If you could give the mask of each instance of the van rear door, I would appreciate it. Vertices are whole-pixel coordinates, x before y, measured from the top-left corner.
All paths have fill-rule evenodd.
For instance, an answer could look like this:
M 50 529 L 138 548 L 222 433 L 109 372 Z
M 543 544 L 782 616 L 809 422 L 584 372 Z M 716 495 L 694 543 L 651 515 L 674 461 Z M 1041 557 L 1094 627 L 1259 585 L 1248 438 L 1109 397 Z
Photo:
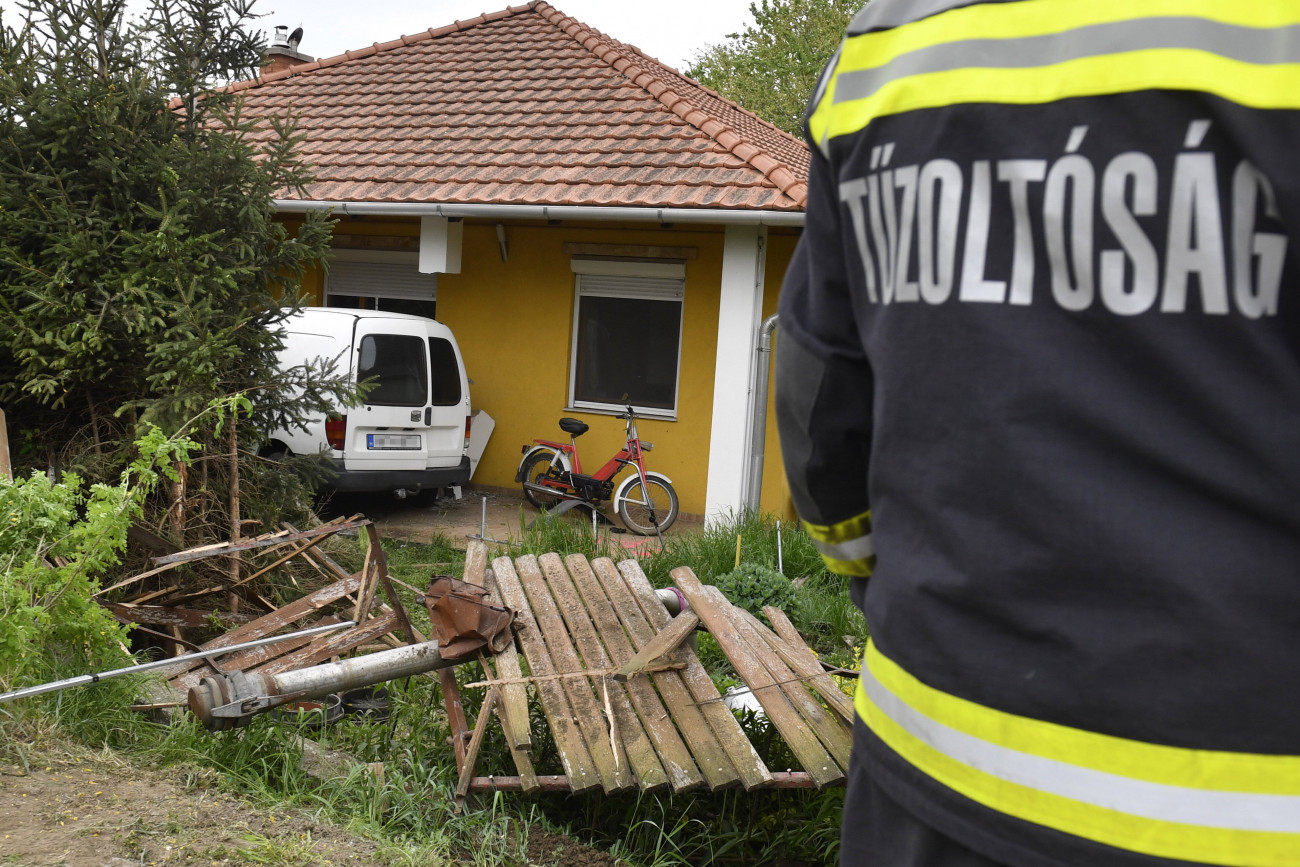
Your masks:
M 432 322 L 427 325 L 427 345 L 430 361 L 431 398 L 428 461 L 428 468 L 446 468 L 460 465 L 466 449 L 466 420 L 469 414 L 469 397 L 468 384 L 460 360 L 460 352 L 449 329 L 439 323 Z
M 360 382 L 373 377 L 374 383 L 363 405 L 350 411 L 343 465 L 349 471 L 384 470 L 424 470 L 430 455 L 431 426 L 428 422 L 431 392 L 428 341 L 424 323 L 414 320 L 364 317 L 357 320 L 354 341 L 356 380 Z

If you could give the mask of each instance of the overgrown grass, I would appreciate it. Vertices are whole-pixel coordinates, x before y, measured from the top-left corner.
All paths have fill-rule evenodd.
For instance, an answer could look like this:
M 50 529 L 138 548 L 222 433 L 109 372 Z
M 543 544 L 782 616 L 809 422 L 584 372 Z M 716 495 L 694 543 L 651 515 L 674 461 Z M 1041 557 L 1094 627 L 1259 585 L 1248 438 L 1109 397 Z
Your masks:
M 375 840 L 387 864 L 523 865 L 529 827 L 564 833 L 602 848 L 630 865 L 762 864 L 775 860 L 829 865 L 836 859 L 843 790 L 694 793 L 682 795 L 546 796 L 531 800 L 519 795 L 471 796 L 466 812 L 455 812 L 455 763 L 436 675 L 388 683 L 392 715 L 384 722 L 345 721 L 314 733 L 262 716 L 243 729 L 209 735 L 186 713 L 167 726 L 156 726 L 125 709 L 133 697 L 127 678 L 54 694 L 35 706 L 42 710 L 18 719 L 0 705 L 0 754 L 21 762 L 22 744 L 39 735 L 39 721 L 52 720 L 90 746 L 111 746 L 147 761 L 194 768 L 195 775 L 217 772 L 228 789 L 277 809 L 297 809 Z M 795 579 L 788 614 L 822 658 L 847 667 L 866 639 L 865 624 L 848 599 L 845 583 L 825 571 L 809 538 L 795 527 L 782 524 L 779 562 L 785 576 Z M 734 571 L 738 534 L 742 563 L 774 573 L 778 565 L 777 522 L 772 518 L 747 516 L 700 532 L 669 535 L 666 552 L 648 545 L 640 563 L 656 587 L 669 585 L 671 569 L 687 564 L 705 583 L 717 583 Z M 398 591 L 417 628 L 427 630 L 427 616 L 417 597 L 433 574 L 461 575 L 464 555 L 452 541 L 436 536 L 429 545 L 387 540 L 385 548 Z M 618 536 L 582 520 L 540 520 L 525 528 L 522 511 L 518 545 L 491 555 L 556 552 L 625 558 Z M 301 765 L 303 736 L 350 755 L 360 762 L 352 771 L 324 782 L 310 777 Z M 764 718 L 747 715 L 741 721 L 766 764 L 775 771 L 799 767 L 780 737 Z M 477 773 L 512 777 L 516 772 L 499 727 L 491 726 L 478 760 Z M 538 774 L 564 773 L 542 713 L 533 711 L 534 760 Z M 722 652 L 707 634 L 699 635 L 700 655 L 722 689 L 737 682 Z M 355 540 L 342 539 L 330 553 L 347 568 L 362 554 Z M 484 690 L 461 690 L 469 719 L 476 718 Z M 477 664 L 455 669 L 462 685 L 482 677 Z M 382 762 L 382 777 L 366 765 Z

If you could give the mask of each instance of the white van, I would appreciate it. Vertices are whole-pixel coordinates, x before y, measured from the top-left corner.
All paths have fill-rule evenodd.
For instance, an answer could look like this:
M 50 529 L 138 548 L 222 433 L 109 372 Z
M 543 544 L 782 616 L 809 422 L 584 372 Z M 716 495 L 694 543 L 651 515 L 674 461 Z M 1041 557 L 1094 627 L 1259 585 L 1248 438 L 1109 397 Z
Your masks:
M 337 476 L 330 485 L 335 491 L 364 492 L 385 491 L 416 492 L 466 484 L 471 473 L 468 446 L 471 409 L 469 387 L 460 350 L 450 329 L 435 320 L 404 314 L 355 309 L 322 307 L 305 309 L 285 320 L 286 338 L 279 360 L 285 369 L 321 358 L 334 362 L 336 373 L 346 373 L 354 383 L 372 378 L 376 381 L 360 407 L 340 407 L 332 417 L 305 420 L 305 429 L 275 431 L 263 453 L 330 454 Z

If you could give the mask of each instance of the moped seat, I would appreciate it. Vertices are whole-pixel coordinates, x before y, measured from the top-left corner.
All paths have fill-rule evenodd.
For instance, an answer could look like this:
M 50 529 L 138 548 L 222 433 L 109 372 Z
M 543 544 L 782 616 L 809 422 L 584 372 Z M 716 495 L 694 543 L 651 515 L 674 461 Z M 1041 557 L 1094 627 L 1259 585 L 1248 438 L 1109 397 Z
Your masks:
M 566 417 L 560 419 L 559 424 L 562 430 L 574 437 L 579 436 L 589 430 L 589 425 L 577 419 Z

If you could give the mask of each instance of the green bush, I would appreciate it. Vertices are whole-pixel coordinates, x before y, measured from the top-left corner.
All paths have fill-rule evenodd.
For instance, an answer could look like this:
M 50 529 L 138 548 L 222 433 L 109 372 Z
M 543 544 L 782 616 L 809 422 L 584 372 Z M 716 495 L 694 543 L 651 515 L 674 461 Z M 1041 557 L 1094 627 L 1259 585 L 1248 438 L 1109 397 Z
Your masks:
M 766 621 L 766 617 L 761 610 L 764 606 L 774 606 L 790 614 L 796 596 L 790 580 L 773 568 L 761 564 L 743 563 L 736 569 L 717 578 L 715 584 L 728 600 Z

